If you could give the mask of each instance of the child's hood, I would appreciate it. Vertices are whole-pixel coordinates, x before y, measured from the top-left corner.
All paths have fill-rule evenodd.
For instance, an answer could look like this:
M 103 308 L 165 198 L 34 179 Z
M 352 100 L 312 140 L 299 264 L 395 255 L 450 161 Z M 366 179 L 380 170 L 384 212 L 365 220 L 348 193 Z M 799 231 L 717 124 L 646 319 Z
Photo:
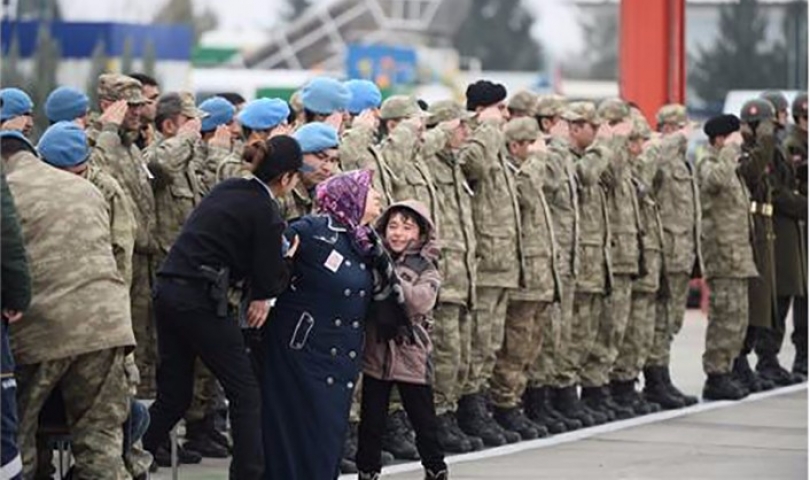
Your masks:
M 427 228 L 427 232 L 424 232 L 427 239 L 421 249 L 421 253 L 425 256 L 433 260 L 438 259 L 439 253 L 439 246 L 436 228 L 429 211 L 428 207 L 422 202 L 415 200 L 406 200 L 392 204 L 386 209 L 375 223 L 375 229 L 384 237 L 386 226 L 393 210 L 405 208 L 411 211 L 419 217 Z

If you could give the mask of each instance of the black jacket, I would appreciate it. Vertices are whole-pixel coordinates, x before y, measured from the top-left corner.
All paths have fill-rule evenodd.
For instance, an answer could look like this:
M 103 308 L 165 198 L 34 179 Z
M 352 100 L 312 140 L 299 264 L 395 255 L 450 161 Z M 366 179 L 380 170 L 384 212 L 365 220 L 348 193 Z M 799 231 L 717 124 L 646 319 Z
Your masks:
M 2 230 L 0 234 L 2 249 L 0 262 L 2 266 L 1 276 L 2 286 L 2 308 L 17 311 L 23 311 L 27 309 L 31 300 L 31 279 L 21 230 L 12 195 L 6 181 L 5 174 L 0 173 L 0 198 L 2 205 L 2 216 L 0 223 Z

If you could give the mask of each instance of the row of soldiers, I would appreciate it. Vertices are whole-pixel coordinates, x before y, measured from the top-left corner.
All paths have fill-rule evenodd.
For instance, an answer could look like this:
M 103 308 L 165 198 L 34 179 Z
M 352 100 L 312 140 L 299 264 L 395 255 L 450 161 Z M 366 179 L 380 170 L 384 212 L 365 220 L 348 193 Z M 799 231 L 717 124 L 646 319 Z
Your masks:
M 131 316 L 137 344 L 129 377 L 138 398 L 153 398 L 157 350 L 150 295 L 154 274 L 191 210 L 219 180 L 250 173 L 250 159 L 242 156 L 244 144 L 290 133 L 301 143 L 306 169 L 297 188 L 280 202 L 284 216 L 290 220 L 315 211 L 313 188 L 337 171 L 370 167 L 385 203 L 414 198 L 429 206 L 442 240 L 441 271 L 444 281 L 433 324 L 435 401 L 442 447 L 449 452 L 466 452 L 697 403 L 673 385 L 669 370 L 671 345 L 682 325 L 690 279 L 704 274 L 713 292 L 704 368 L 707 374 L 704 399 L 740 398 L 750 391 L 797 382 L 806 374 L 806 273 L 792 268 L 802 264 L 806 220 L 807 96 L 801 94 L 791 106 L 795 124 L 787 135 L 787 100 L 775 93 L 748 103 L 741 113 L 744 142 L 734 142 L 734 120 L 717 118 L 703 127 L 711 142 L 694 166 L 685 158 L 691 126 L 682 104 L 661 107 L 654 132 L 634 104 L 612 98 L 597 105 L 523 91 L 508 97 L 505 87 L 483 80 L 468 86 L 465 106 L 447 99 L 425 107 L 410 97 L 394 96 L 385 100 L 373 82 L 314 78 L 289 100 L 264 98 L 248 102 L 226 93 L 196 105 L 190 92 L 161 93 L 158 83 L 143 75 L 104 74 L 98 79 L 99 114 L 91 113 L 86 95 L 65 86 L 53 92 L 44 106 L 58 144 L 85 139 L 87 152 L 73 155 L 42 155 L 51 164 L 83 176 L 101 191 L 110 207 L 112 245 L 119 270 L 130 286 Z M 184 463 L 228 455 L 228 440 L 222 429 L 222 390 L 202 364 L 196 366 L 195 399 L 186 417 L 186 442 L 179 455 Z M 418 459 L 413 434 L 400 405 L 394 401 L 383 448 L 399 459 Z M 33 106 L 24 91 L 4 89 L 1 127 L 30 134 Z M 784 319 L 795 296 L 797 358 L 791 375 L 775 360 L 784 335 Z M 357 429 L 351 428 L 345 446 L 344 471 L 352 471 Z M 756 373 L 748 366 L 747 355 L 754 349 L 760 357 Z M 168 445 L 155 453 L 157 464 L 168 465 Z M 643 372 L 645 390 L 638 392 L 634 385 Z M 354 427 L 359 419 L 357 404 L 351 413 Z M 143 467 L 131 466 L 133 476 L 143 475 Z

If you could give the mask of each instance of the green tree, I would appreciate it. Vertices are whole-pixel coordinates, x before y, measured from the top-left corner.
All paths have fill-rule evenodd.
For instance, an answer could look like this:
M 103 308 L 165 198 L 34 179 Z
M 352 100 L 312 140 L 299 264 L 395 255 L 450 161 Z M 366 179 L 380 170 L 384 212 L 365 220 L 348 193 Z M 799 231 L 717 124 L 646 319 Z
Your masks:
M 14 87 L 21 88 L 26 86 L 27 82 L 24 74 L 19 70 L 20 50 L 18 35 L 12 34 L 12 38 L 6 55 L 1 63 L 0 74 L 0 78 L 4 87 Z
M 108 59 L 105 46 L 104 41 L 100 39 L 94 48 L 91 58 L 90 72 L 87 81 L 87 86 L 86 90 L 89 98 L 91 109 L 98 108 L 98 96 L 97 91 L 98 77 L 102 74 L 106 72 L 107 68 Z
M 465 21 L 453 37 L 453 44 L 462 56 L 478 58 L 485 70 L 515 70 L 538 71 L 544 67 L 544 55 L 541 47 L 529 33 L 535 21 L 534 17 L 522 4 L 521 0 L 473 0 L 473 4 Z
M 286 6 L 285 11 L 283 16 L 286 21 L 291 22 L 295 20 L 303 14 L 311 5 L 311 0 L 286 0 Z
M 216 28 L 218 23 L 216 16 L 210 8 L 206 8 L 201 14 L 195 14 L 192 0 L 169 0 L 158 12 L 153 19 L 153 23 L 185 24 L 190 26 L 194 29 L 195 43 L 199 41 L 203 33 Z
M 619 62 L 618 54 L 619 40 L 619 29 L 618 8 L 602 8 L 593 15 L 588 17 L 581 17 L 580 23 L 583 33 L 585 48 L 582 53 L 582 57 L 587 68 L 587 78 L 606 80 L 618 78 Z
M 42 22 L 39 26 L 36 51 L 34 57 L 34 67 L 30 90 L 32 100 L 39 114 L 34 115 L 35 131 L 41 134 L 47 128 L 49 123 L 44 114 L 43 108 L 48 95 L 57 87 L 57 74 L 60 61 L 60 47 L 58 41 L 51 36 L 50 23 Z
M 134 45 L 131 37 L 127 37 L 124 43 L 120 60 L 120 72 L 127 74 L 133 71 L 133 60 L 134 62 L 133 53 Z
M 16 18 L 21 20 L 34 19 L 38 19 L 58 21 L 62 21 L 62 15 L 60 6 L 58 0 L 17 0 L 17 13 Z
M 779 46 L 766 45 L 766 30 L 768 21 L 755 0 L 740 0 L 740 3 L 732 3 L 721 6 L 717 40 L 711 47 L 698 47 L 698 52 L 688 73 L 688 81 L 698 96 L 707 103 L 715 105 L 721 104 L 729 90 L 738 89 L 760 89 L 785 87 L 787 68 L 784 64 L 784 54 L 780 60 Z
M 144 45 L 142 60 L 142 64 L 141 68 L 144 73 L 154 78 L 155 78 L 156 60 L 156 53 L 154 44 L 149 38 Z
M 807 27 L 807 2 L 803 0 L 796 0 L 786 5 L 781 30 L 784 36 L 777 42 L 772 55 L 774 76 L 781 76 L 780 86 L 792 89 L 807 89 L 808 81 L 807 72 L 808 46 Z

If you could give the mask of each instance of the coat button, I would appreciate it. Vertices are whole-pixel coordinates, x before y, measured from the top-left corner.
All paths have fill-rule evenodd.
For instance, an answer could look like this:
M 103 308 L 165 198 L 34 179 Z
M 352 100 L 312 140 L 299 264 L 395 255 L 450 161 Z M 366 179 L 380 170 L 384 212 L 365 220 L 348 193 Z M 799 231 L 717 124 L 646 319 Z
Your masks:
M 352 382 L 348 382 L 346 386 L 347 386 L 347 388 L 351 390 L 352 389 L 354 388 L 354 383 Z
M 355 351 L 351 351 L 349 352 L 349 356 L 351 359 L 355 359 L 357 355 Z
M 360 290 L 359 295 L 361 298 L 365 297 L 366 293 L 364 290 Z
M 361 270 L 366 270 L 366 265 L 363 263 L 361 263 L 360 266 Z
M 336 357 L 338 352 L 336 348 L 333 348 L 330 350 L 331 356 Z
M 342 322 L 339 318 L 335 320 L 334 323 L 335 326 L 338 327 L 342 326 Z
M 346 267 L 351 267 L 351 265 L 352 265 L 350 261 L 347 260 L 345 263 Z
M 359 321 L 355 321 L 352 323 L 352 327 L 355 329 L 358 329 L 360 327 L 360 323 Z
M 348 297 L 351 295 L 351 291 L 350 289 L 346 289 L 344 292 L 344 294 L 347 298 Z
M 331 377 L 327 377 L 326 382 L 329 385 L 333 385 L 334 383 L 334 378 L 330 376 Z

